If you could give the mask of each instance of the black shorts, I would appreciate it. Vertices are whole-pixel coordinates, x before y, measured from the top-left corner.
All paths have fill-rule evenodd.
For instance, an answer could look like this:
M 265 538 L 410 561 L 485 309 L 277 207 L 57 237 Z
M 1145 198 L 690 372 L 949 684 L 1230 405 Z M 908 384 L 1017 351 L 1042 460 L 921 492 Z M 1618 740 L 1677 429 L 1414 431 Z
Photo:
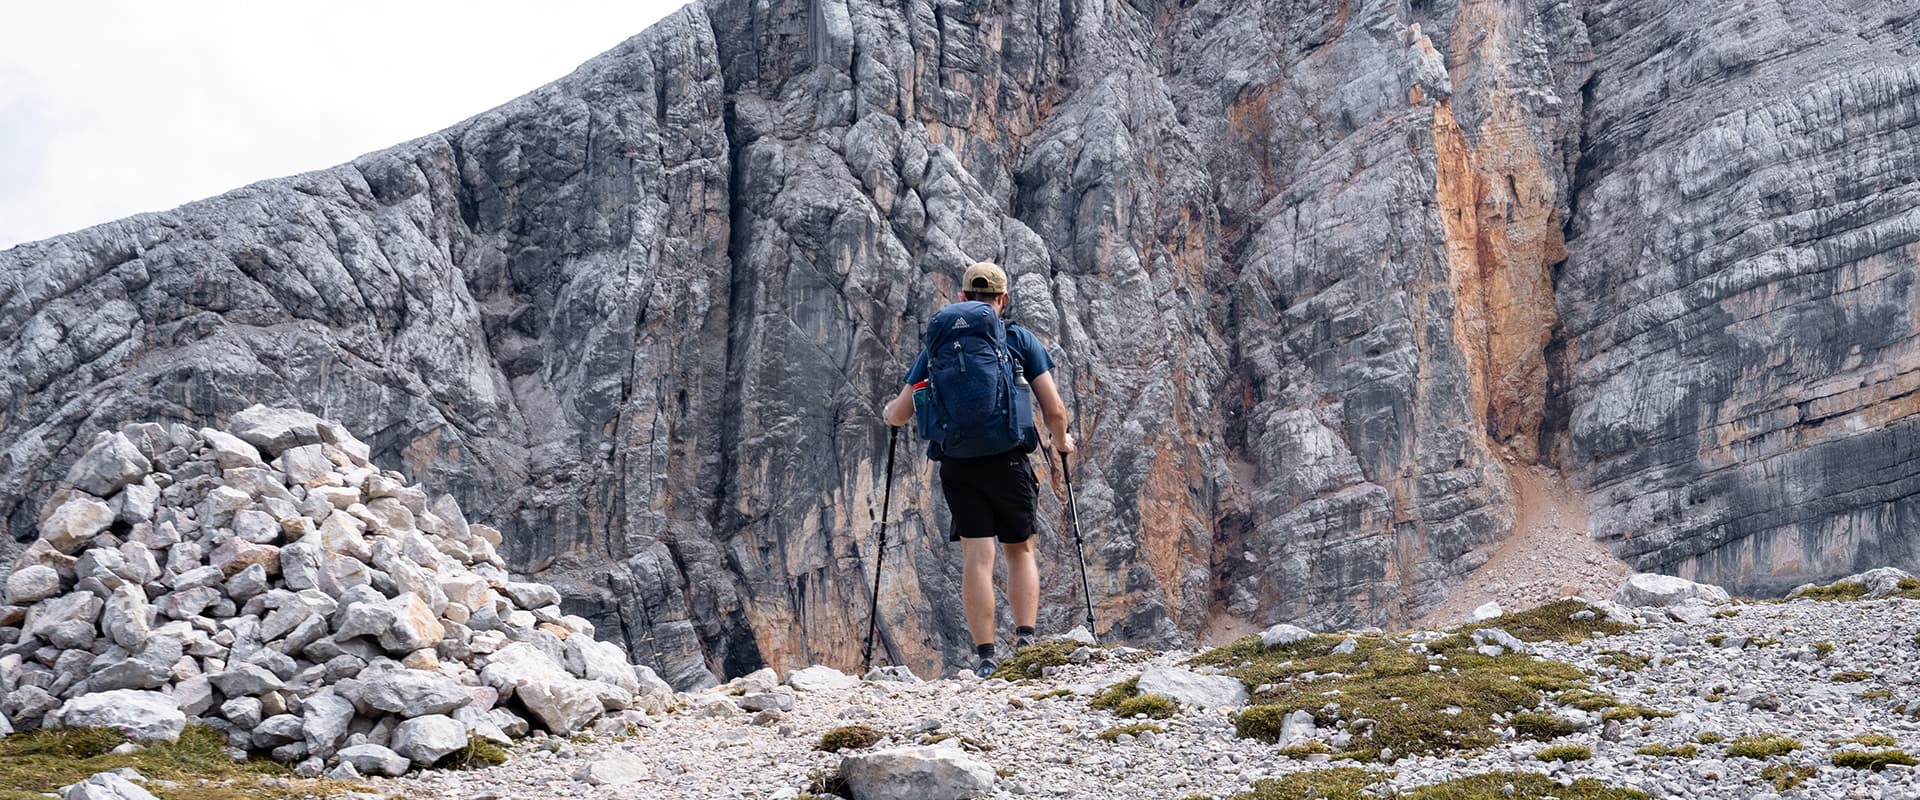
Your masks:
M 952 515 L 951 539 L 997 537 L 1001 542 L 1010 544 L 1026 541 L 1034 531 L 1037 482 L 1025 452 L 1015 450 L 1005 454 L 965 459 L 944 459 L 939 463 L 942 489 Z

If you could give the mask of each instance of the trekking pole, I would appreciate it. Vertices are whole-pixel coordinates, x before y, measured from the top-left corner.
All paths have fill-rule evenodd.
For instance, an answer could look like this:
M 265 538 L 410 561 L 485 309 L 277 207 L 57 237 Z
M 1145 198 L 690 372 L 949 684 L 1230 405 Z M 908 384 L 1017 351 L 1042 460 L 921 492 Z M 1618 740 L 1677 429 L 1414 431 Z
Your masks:
M 871 668 L 871 655 L 877 628 L 877 610 L 885 548 L 885 535 L 890 513 L 890 498 L 893 475 L 894 458 L 900 426 L 890 426 L 890 432 L 886 466 L 886 475 L 875 568 L 874 585 L 872 593 L 869 618 L 870 623 L 863 652 L 863 674 Z
M 1098 637 L 1091 602 L 1091 594 L 1084 554 L 1084 546 L 1077 511 L 1077 502 L 1069 466 L 1070 454 L 1062 452 L 1061 467 L 1069 497 L 1070 516 L 1075 536 L 1076 553 L 1083 585 L 1083 595 L 1085 602 L 1085 619 L 1089 634 L 1097 641 Z

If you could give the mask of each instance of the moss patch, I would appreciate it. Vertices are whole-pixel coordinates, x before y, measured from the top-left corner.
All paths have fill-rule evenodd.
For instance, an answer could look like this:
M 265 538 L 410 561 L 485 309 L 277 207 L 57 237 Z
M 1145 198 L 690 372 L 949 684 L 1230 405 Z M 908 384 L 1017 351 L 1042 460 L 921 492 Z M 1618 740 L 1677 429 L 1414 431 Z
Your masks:
M 1354 731 L 1353 755 L 1365 757 L 1389 747 L 1396 754 L 1430 753 L 1456 749 L 1478 749 L 1498 743 L 1493 717 L 1540 709 L 1548 694 L 1587 688 L 1582 673 L 1572 665 L 1510 653 L 1490 657 L 1473 649 L 1467 636 L 1454 635 L 1421 648 L 1404 638 L 1379 635 L 1356 635 L 1353 653 L 1332 652 L 1347 637 L 1322 635 L 1270 649 L 1253 636 L 1196 657 L 1191 663 L 1224 667 L 1254 691 L 1251 706 L 1236 719 L 1242 737 L 1276 740 L 1280 721 L 1291 711 L 1305 709 L 1322 727 L 1365 719 L 1374 723 Z M 1577 603 L 1549 604 L 1550 612 L 1501 617 L 1510 633 L 1519 628 L 1536 638 L 1577 635 L 1574 627 L 1550 622 L 1585 607 Z M 1540 620 L 1523 628 L 1514 624 L 1519 616 Z M 1582 622 L 1585 626 L 1610 625 L 1603 620 Z
M 1556 745 L 1540 749 L 1534 753 L 1535 760 L 1565 762 L 1588 760 L 1592 759 L 1592 751 L 1590 747 L 1582 745 Z
M 225 753 L 226 741 L 219 733 L 202 726 L 187 726 L 177 742 L 152 744 L 137 752 L 119 755 L 107 752 L 127 740 L 118 731 L 107 729 L 44 730 L 0 739 L 0 800 L 45 800 L 44 795 L 103 771 L 124 767 L 133 769 L 148 779 L 177 782 L 178 786 L 158 793 L 167 800 L 242 800 L 297 797 L 320 798 L 336 796 L 363 789 L 354 784 L 293 778 L 286 768 L 270 761 L 254 760 L 236 763 Z
M 1796 739 L 1772 733 L 1755 736 L 1746 736 L 1735 738 L 1726 746 L 1726 754 L 1731 757 L 1766 758 L 1788 753 L 1801 747 L 1801 743 Z
M 444 757 L 434 765 L 438 768 L 465 769 L 478 769 L 505 764 L 509 756 L 507 749 L 494 742 L 478 737 L 470 736 L 466 746 Z
M 1609 787 L 1594 778 L 1579 778 L 1566 787 L 1544 774 L 1520 772 L 1497 772 L 1470 776 L 1435 785 L 1422 787 L 1397 795 L 1408 800 L 1565 800 L 1649 800 L 1649 795 L 1638 790 Z
M 870 747 L 885 737 L 886 733 L 864 725 L 853 725 L 832 729 L 823 735 L 815 749 L 828 752 L 836 752 L 849 749 L 862 749 Z
M 1583 642 L 1597 633 L 1612 635 L 1636 630 L 1635 626 L 1613 622 L 1602 613 L 1577 600 L 1568 599 L 1549 603 L 1524 611 L 1504 615 L 1488 621 L 1463 626 L 1458 630 L 1465 635 L 1480 629 L 1501 629 L 1525 642 L 1556 641 L 1571 643 Z M 1572 617 L 1585 611 L 1592 615 L 1590 619 L 1576 620 Z
M 1777 791 L 1785 792 L 1796 787 L 1819 774 L 1817 768 L 1811 766 L 1776 763 L 1765 767 L 1760 774 L 1763 779 L 1771 782 Z
M 1863 599 L 1867 593 L 1867 587 L 1862 583 L 1854 581 L 1841 581 L 1831 584 L 1805 588 L 1791 594 L 1787 599 L 1794 600 L 1842 601 Z
M 1139 679 L 1138 675 L 1112 685 L 1093 697 L 1089 702 L 1089 707 L 1094 709 L 1114 711 L 1122 702 L 1139 694 L 1137 686 Z
M 1619 650 L 1608 650 L 1601 653 L 1599 663 L 1605 666 L 1625 672 L 1634 672 L 1645 668 L 1650 662 L 1650 656 Z
M 1160 733 L 1164 731 L 1160 726 L 1148 723 L 1138 723 L 1129 725 L 1110 728 L 1098 734 L 1097 738 L 1109 742 L 1116 742 L 1121 735 L 1137 736 L 1144 732 Z
M 1049 640 L 1025 647 L 1001 663 L 991 677 L 1012 680 L 1028 680 L 1041 678 L 1046 667 L 1064 666 L 1069 663 L 1068 656 L 1085 644 L 1070 640 Z
M 1688 744 L 1677 747 L 1656 743 L 1637 748 L 1634 752 L 1638 755 L 1660 757 L 1695 758 L 1698 754 L 1698 746 L 1694 744 Z
M 1887 750 L 1857 751 L 1843 751 L 1834 753 L 1831 757 L 1831 762 L 1838 767 L 1879 771 L 1890 765 L 1916 766 L 1920 764 L 1913 756 L 1901 750 Z
M 1391 777 L 1390 773 L 1385 773 L 1349 767 L 1343 767 L 1290 774 L 1280 778 L 1263 779 L 1254 782 L 1250 791 L 1234 795 L 1230 800 L 1372 800 L 1371 796 L 1364 792 L 1365 787 Z
M 1118 716 L 1125 718 L 1141 715 L 1156 719 L 1165 719 L 1174 715 L 1178 709 L 1178 703 L 1168 696 L 1156 694 L 1140 694 L 1123 700 L 1114 707 L 1114 713 Z
M 1573 724 L 1551 714 L 1527 711 L 1514 714 L 1508 721 L 1509 725 L 1514 728 L 1516 735 L 1522 738 L 1545 741 L 1574 733 L 1578 729 Z
M 1672 712 L 1635 705 L 1619 705 L 1602 712 L 1602 722 L 1642 719 L 1648 720 L 1671 717 L 1676 715 Z

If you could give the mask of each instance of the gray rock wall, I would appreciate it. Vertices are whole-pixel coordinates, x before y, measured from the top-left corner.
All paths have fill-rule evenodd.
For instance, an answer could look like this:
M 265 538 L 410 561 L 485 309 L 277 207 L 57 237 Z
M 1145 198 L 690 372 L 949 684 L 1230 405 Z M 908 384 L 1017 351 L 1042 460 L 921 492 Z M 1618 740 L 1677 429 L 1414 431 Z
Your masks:
M 1503 539 L 1516 511 L 1504 466 L 1545 462 L 1591 490 L 1594 531 L 1637 564 L 1758 591 L 1913 558 L 1902 543 L 1916 512 L 1914 240 L 1920 226 L 1913 13 L 1890 1 L 1847 8 L 1711 5 L 1674 12 L 1652 2 L 902 2 L 705 0 L 535 93 L 439 133 L 342 165 L 0 253 L 0 520 L 12 540 L 30 539 L 49 488 L 97 431 L 148 418 L 213 423 L 255 402 L 306 408 L 366 433 L 378 459 L 457 495 L 472 518 L 499 525 L 511 566 L 563 587 L 574 609 L 682 687 L 763 664 L 854 663 L 864 631 L 887 442 L 876 415 L 964 264 L 992 258 L 1013 273 L 1016 317 L 1051 345 L 1088 450 L 1075 475 L 1101 627 L 1132 641 L 1161 643 L 1286 620 L 1322 625 L 1393 624 L 1432 608 Z M 898 658 L 925 672 L 968 653 L 944 508 L 916 440 L 903 436 L 882 594 L 882 633 Z M 1079 589 L 1057 470 L 1043 499 L 1043 628 L 1078 619 Z

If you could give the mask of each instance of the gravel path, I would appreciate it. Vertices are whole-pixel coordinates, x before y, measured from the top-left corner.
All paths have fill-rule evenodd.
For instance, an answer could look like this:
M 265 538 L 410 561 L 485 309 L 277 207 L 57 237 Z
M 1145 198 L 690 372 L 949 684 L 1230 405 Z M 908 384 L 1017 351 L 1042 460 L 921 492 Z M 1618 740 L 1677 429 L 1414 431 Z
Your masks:
M 963 678 L 912 684 L 868 682 L 851 688 L 799 693 L 794 710 L 783 714 L 695 709 L 726 696 L 725 691 L 683 696 L 682 709 L 625 739 L 527 741 L 504 766 L 469 772 L 438 772 L 375 782 L 377 789 L 416 798 L 732 798 L 766 800 L 793 796 L 814 775 L 833 771 L 840 757 L 813 749 L 824 731 L 853 722 L 900 733 L 890 743 L 913 743 L 923 730 L 959 734 L 995 746 L 977 756 L 1003 772 L 993 798 L 1027 797 L 1109 799 L 1228 797 L 1260 777 L 1326 767 L 1323 756 L 1303 760 L 1280 756 L 1273 746 L 1234 738 L 1229 712 L 1192 709 L 1161 723 L 1167 732 L 1117 744 L 1099 741 L 1096 734 L 1123 722 L 1106 712 L 1088 710 L 1086 696 L 1152 666 L 1177 665 L 1192 653 L 1168 652 L 1142 660 L 1105 659 L 1060 668 L 1051 678 L 1019 684 Z M 1854 603 L 1733 604 L 1700 624 L 1662 623 L 1576 645 L 1540 643 L 1535 654 L 1573 663 L 1592 675 L 1595 688 L 1629 702 L 1676 713 L 1661 720 L 1599 723 L 1552 743 L 1590 745 L 1593 760 L 1547 765 L 1532 758 L 1542 742 L 1513 741 L 1469 757 L 1416 757 L 1370 766 L 1394 772 L 1393 785 L 1404 788 L 1492 770 L 1532 770 L 1565 777 L 1586 776 L 1672 798 L 1768 798 L 1776 795 L 1761 769 L 1775 763 L 1811 766 L 1818 771 L 1786 798 L 1920 798 L 1920 773 L 1906 766 L 1871 772 L 1832 766 L 1832 752 L 1863 747 L 1831 742 L 1872 732 L 1890 735 L 1900 748 L 1920 752 L 1920 723 L 1899 710 L 1916 699 L 1920 601 L 1885 600 Z M 1725 744 L 1697 744 L 1703 732 L 1731 738 L 1771 732 L 1795 737 L 1802 748 L 1767 760 L 1725 756 Z M 639 781 L 596 788 L 574 777 L 584 766 L 620 754 L 636 755 L 647 764 Z M 1634 749 L 1653 743 L 1700 748 L 1694 758 L 1637 756 Z M 1646 666 L 1627 672 L 1601 663 L 1608 650 L 1649 657 Z M 1849 672 L 1870 673 L 1864 681 L 1835 682 Z M 1035 699 L 1060 688 L 1075 695 Z M 1861 698 L 1874 690 L 1891 692 L 1890 698 Z M 1833 645 L 1824 657 L 1815 642 Z

